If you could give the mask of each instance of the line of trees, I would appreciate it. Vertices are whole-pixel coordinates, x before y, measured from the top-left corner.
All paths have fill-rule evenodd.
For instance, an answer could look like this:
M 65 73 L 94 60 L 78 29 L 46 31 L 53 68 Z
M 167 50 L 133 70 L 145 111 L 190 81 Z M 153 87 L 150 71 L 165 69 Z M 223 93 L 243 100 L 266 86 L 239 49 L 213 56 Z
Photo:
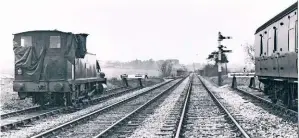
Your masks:
M 143 69 L 155 69 L 155 70 L 160 68 L 161 64 L 165 62 L 165 60 L 158 60 L 156 61 L 152 59 L 147 60 L 143 60 L 135 59 L 137 60 L 127 61 L 129 62 L 112 61 L 107 61 L 105 65 L 103 65 L 103 67 L 107 67 L 120 68 L 126 68 Z M 179 64 L 179 60 L 175 59 L 167 59 L 168 62 L 169 60 L 172 64 L 177 65 Z
M 210 63 L 205 65 L 203 68 L 205 74 L 203 75 L 208 76 L 217 76 L 218 72 L 218 65 L 217 67 L 218 59 L 218 53 L 217 51 L 213 51 L 208 57 L 207 60 L 210 61 L 215 62 L 212 64 Z M 247 43 L 243 45 L 241 45 L 244 49 L 244 51 L 246 55 L 246 59 L 245 63 L 255 65 L 255 58 L 254 56 L 255 50 L 253 45 Z M 222 74 L 226 74 L 230 72 L 227 68 L 227 63 L 229 63 L 228 58 L 227 60 L 227 55 L 224 53 L 222 53 L 221 58 L 221 63 L 225 64 L 225 69 L 223 66 L 222 69 Z M 247 71 L 254 72 L 254 69 L 248 70 L 245 68 L 243 68 Z M 239 69 L 242 70 L 243 72 L 243 69 Z
M 162 77 L 172 76 L 177 69 L 187 70 L 187 68 L 185 66 L 181 65 L 178 59 L 174 59 L 158 60 L 156 61 L 152 59 L 146 60 L 139 60 L 138 59 L 131 61 L 127 62 L 111 61 L 106 62 L 106 65 L 103 65 L 103 67 L 123 68 L 144 69 L 149 69 L 156 70 L 160 72 Z

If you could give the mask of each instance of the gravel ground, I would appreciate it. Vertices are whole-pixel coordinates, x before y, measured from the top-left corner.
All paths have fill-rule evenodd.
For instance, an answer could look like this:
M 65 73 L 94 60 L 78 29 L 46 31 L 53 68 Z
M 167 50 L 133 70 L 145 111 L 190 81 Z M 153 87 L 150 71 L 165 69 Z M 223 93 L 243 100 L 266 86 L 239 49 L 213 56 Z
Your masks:
M 270 97 L 264 94 L 264 93 L 257 90 L 252 89 L 246 86 L 239 86 L 238 89 L 243 90 L 249 93 L 260 97 L 268 100 L 270 101 L 272 100 L 267 97 Z
M 221 88 L 221 89 L 214 87 L 211 83 L 206 80 L 203 80 L 207 86 L 209 88 L 218 96 L 224 99 L 219 100 L 229 108 L 228 108 L 230 112 L 234 113 L 234 116 L 237 116 L 240 124 L 248 133 L 251 137 L 289 137 L 293 138 L 294 137 L 298 137 L 298 124 L 294 124 L 267 112 L 262 108 L 251 103 L 245 100 L 235 92 L 230 90 L 226 88 Z
M 250 80 L 250 78 L 236 78 L 237 82 L 237 85 L 240 86 L 249 86 Z M 232 84 L 232 78 L 228 78 L 228 77 L 229 76 L 226 75 L 222 76 L 222 85 L 227 85 L 231 86 Z M 206 79 L 210 81 L 211 82 L 215 83 L 217 86 L 218 82 L 218 76 L 213 76 L 215 77 L 203 77 Z M 258 79 L 256 77 L 255 80 L 256 87 L 258 87 L 259 83 Z
M 185 118 L 186 116 L 186 122 L 184 126 L 184 130 L 183 136 L 187 138 L 204 137 L 220 137 L 224 138 L 235 137 L 235 133 L 231 131 L 230 124 L 228 124 L 224 117 L 224 114 L 220 112 L 219 108 L 216 105 L 197 77 L 195 77 L 193 82 L 192 91 L 190 97 L 189 105 L 187 111 Z
M 158 107 L 157 108 L 153 114 L 149 116 L 144 120 L 143 125 L 139 126 L 138 127 L 133 133 L 130 137 L 131 138 L 147 138 L 160 137 L 155 134 L 161 131 L 159 130 L 163 127 L 165 120 L 168 116 L 171 110 L 172 109 L 173 109 L 175 104 L 179 97 L 181 92 L 183 92 L 184 89 L 188 83 L 189 79 L 190 78 L 187 78 L 169 95 L 162 104 Z
M 10 82 L 5 82 L 5 85 L 1 85 L 0 97 L 1 97 L 0 105 L 1 111 L 0 109 L 0 114 L 8 113 L 13 111 L 25 109 L 31 107 L 36 106 L 38 105 L 33 105 L 31 102 L 31 98 L 27 98 L 23 100 L 19 100 L 19 98 L 17 92 L 13 92 L 12 87 L 12 81 L 8 81 Z
M 164 82 L 154 85 L 150 87 L 144 88 L 140 90 L 129 93 L 102 103 L 87 108 L 70 114 L 65 114 L 57 116 L 55 116 L 55 115 L 48 118 L 42 119 L 38 121 L 34 122 L 34 124 L 31 124 L 35 127 L 30 127 L 22 128 L 19 130 L 15 130 L 4 132 L 1 133 L 1 137 L 20 138 L 25 137 L 29 137 L 37 133 L 39 133 L 59 125 L 79 117 L 85 114 L 92 112 L 96 110 L 104 107 L 108 105 L 110 105 L 119 101 L 127 98 L 141 93 L 150 89 L 151 88 L 164 83 L 168 82 L 170 80 L 166 80 L 168 81 Z

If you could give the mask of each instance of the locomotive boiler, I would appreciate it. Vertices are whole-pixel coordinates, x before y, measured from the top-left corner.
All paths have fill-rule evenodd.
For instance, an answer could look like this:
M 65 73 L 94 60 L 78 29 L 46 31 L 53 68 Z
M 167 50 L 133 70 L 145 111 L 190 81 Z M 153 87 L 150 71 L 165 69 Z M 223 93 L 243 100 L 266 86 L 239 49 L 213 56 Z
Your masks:
M 296 108 L 298 101 L 298 38 L 298 19 L 297 6 L 298 2 L 297 2 L 274 17 L 258 28 L 255 33 L 255 40 L 254 44 L 255 48 L 255 72 L 258 77 L 259 81 L 265 84 L 263 90 L 265 94 L 269 95 L 269 98 L 275 103 L 280 100 L 284 104 L 291 108 Z
M 15 79 L 13 83 L 13 90 L 18 93 L 21 100 L 27 97 L 32 97 L 32 102 L 42 105 L 50 104 L 59 105 L 70 105 L 75 103 L 82 99 L 87 98 L 97 93 L 105 92 L 106 88 L 106 81 L 105 74 L 101 70 L 95 54 L 88 53 L 86 47 L 86 39 L 89 34 L 76 34 L 69 32 L 64 32 L 56 30 L 39 30 L 35 31 L 28 31 L 15 34 L 13 39 L 15 58 Z

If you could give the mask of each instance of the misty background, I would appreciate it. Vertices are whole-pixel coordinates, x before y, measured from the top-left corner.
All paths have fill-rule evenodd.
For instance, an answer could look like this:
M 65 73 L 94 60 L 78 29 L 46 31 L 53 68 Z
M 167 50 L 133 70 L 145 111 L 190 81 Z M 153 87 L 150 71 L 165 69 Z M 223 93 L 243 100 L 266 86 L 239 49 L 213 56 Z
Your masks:
M 13 75 L 14 61 L 13 45 L 12 42 L 14 33 L 33 30 L 52 30 L 56 29 L 62 31 L 78 33 L 86 33 L 90 34 L 87 38 L 87 51 L 97 54 L 97 58 L 101 61 L 101 65 L 104 72 L 108 75 L 115 73 L 110 68 L 122 68 L 124 73 L 130 69 L 142 69 L 135 72 L 156 72 L 158 60 L 175 59 L 179 61 L 178 66 L 184 66 L 193 71 L 193 62 L 195 68 L 200 68 L 207 63 L 206 59 L 211 52 L 217 49 L 217 39 L 218 31 L 221 31 L 224 36 L 233 36 L 233 39 L 224 41 L 223 45 L 234 51 L 228 54 L 229 63 L 226 65 L 230 69 L 240 69 L 247 66 L 252 68 L 254 66 L 246 64 L 246 53 L 241 45 L 246 43 L 253 44 L 254 40 L 254 33 L 257 28 L 280 12 L 296 2 L 296 0 L 252 0 L 248 1 L 232 0 L 211 0 L 207 1 L 189 0 L 150 0 L 145 1 L 137 0 L 87 0 L 83 1 L 75 0 L 47 0 L 43 1 L 35 0 L 12 0 L 8 1 L 1 1 L 0 8 L 0 13 L 1 21 L 0 32 L 1 44 L 0 57 L 1 74 L 9 74 Z

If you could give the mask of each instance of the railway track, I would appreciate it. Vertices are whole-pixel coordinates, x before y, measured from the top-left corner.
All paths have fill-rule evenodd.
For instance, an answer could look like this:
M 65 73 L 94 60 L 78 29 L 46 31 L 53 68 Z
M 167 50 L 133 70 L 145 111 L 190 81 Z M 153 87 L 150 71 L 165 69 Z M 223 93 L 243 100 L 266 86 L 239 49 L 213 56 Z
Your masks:
M 218 100 L 213 93 L 210 92 L 197 77 L 193 77 L 191 81 L 186 90 L 185 94 L 181 96 L 172 112 L 164 124 L 165 124 L 158 134 L 161 137 L 176 137 L 174 138 L 184 137 L 188 138 L 189 137 L 249 137 L 248 135 L 231 114 Z
M 73 137 L 71 138 L 78 137 L 102 137 L 124 121 L 128 118 L 144 108 L 149 105 L 161 96 L 165 94 L 180 83 L 184 79 L 178 79 L 152 88 L 139 94 L 132 96 L 113 104 L 80 117 L 76 119 L 66 123 L 60 125 L 56 127 L 36 135 L 32 138 L 45 137 Z
M 282 117 L 287 120 L 297 123 L 298 121 L 298 112 L 287 108 L 287 107 L 280 105 L 274 103 L 269 100 L 266 99 L 256 95 L 250 93 L 245 91 L 238 88 L 235 88 L 235 90 L 239 92 L 239 93 L 243 95 L 247 98 L 248 96 L 248 101 L 249 99 L 252 103 L 259 104 L 265 109 L 269 111 L 269 112 Z
M 262 103 L 257 100 L 253 100 L 247 98 L 239 93 L 234 92 L 234 91 L 215 89 L 213 93 L 218 99 L 226 108 L 240 125 L 250 137 L 298 137 L 298 123 L 287 119 L 283 117 L 285 113 L 282 111 L 278 112 L 283 116 L 279 116 L 273 113 L 273 109 L 266 109 L 262 106 L 256 104 Z M 208 85 L 209 83 L 200 76 L 201 81 Z M 205 85 L 204 83 L 204 87 L 206 87 Z
M 32 125 L 27 125 L 37 120 L 61 113 L 65 113 L 72 112 L 79 110 L 87 106 L 97 104 L 106 100 L 110 99 L 110 98 L 122 95 L 132 91 L 140 89 L 139 87 L 135 88 L 130 88 L 120 87 L 122 88 L 111 89 L 102 95 L 96 96 L 90 100 L 84 102 L 73 106 L 63 107 L 49 107 L 43 108 L 39 106 L 13 112 L 1 115 L 1 121 L 0 119 L 1 128 L 1 132 L 6 131 L 12 129 L 18 129 L 18 127 L 29 127 Z
M 183 82 L 176 86 L 174 86 L 166 90 L 165 93 L 161 93 L 154 98 L 150 101 L 145 104 L 132 112 L 128 115 L 118 122 L 112 127 L 110 127 L 109 131 L 108 129 L 100 134 L 94 137 L 95 138 L 103 137 L 108 138 L 130 137 L 133 133 L 133 137 L 137 137 L 139 136 L 134 136 L 133 132 L 134 133 L 136 129 L 142 127 L 142 126 L 144 122 L 150 115 L 155 114 L 156 109 L 159 108 L 160 105 L 164 103 L 166 98 L 174 98 L 170 95 L 181 93 L 179 98 L 186 96 L 186 92 L 181 91 L 177 91 L 177 89 L 181 89 L 178 87 L 184 86 L 187 84 L 183 81 L 188 81 L 188 77 L 187 80 L 185 79 L 181 81 Z
M 24 109 L 11 112 L 2 114 L 0 115 L 1 119 L 5 119 L 10 117 L 14 117 L 15 116 L 24 114 L 36 111 L 38 110 L 42 110 L 43 108 L 40 106 L 35 106 L 33 107 L 32 107 Z M 106 94 L 107 93 L 111 92 L 115 91 L 113 92 L 120 90 L 122 90 L 126 87 L 120 87 L 116 88 L 107 90 Z
M 257 104 L 269 112 L 276 115 L 281 117 L 285 119 L 286 120 L 296 123 L 298 122 L 298 111 L 290 109 L 285 106 L 281 104 L 273 103 L 271 100 L 263 98 L 263 97 L 250 93 L 238 88 L 232 88 L 235 90 L 245 98 L 251 101 L 252 103 Z M 263 91 L 258 88 L 252 87 L 248 87 L 251 89 L 256 90 L 261 92 Z M 214 83 L 212 84 L 218 87 L 218 85 Z

